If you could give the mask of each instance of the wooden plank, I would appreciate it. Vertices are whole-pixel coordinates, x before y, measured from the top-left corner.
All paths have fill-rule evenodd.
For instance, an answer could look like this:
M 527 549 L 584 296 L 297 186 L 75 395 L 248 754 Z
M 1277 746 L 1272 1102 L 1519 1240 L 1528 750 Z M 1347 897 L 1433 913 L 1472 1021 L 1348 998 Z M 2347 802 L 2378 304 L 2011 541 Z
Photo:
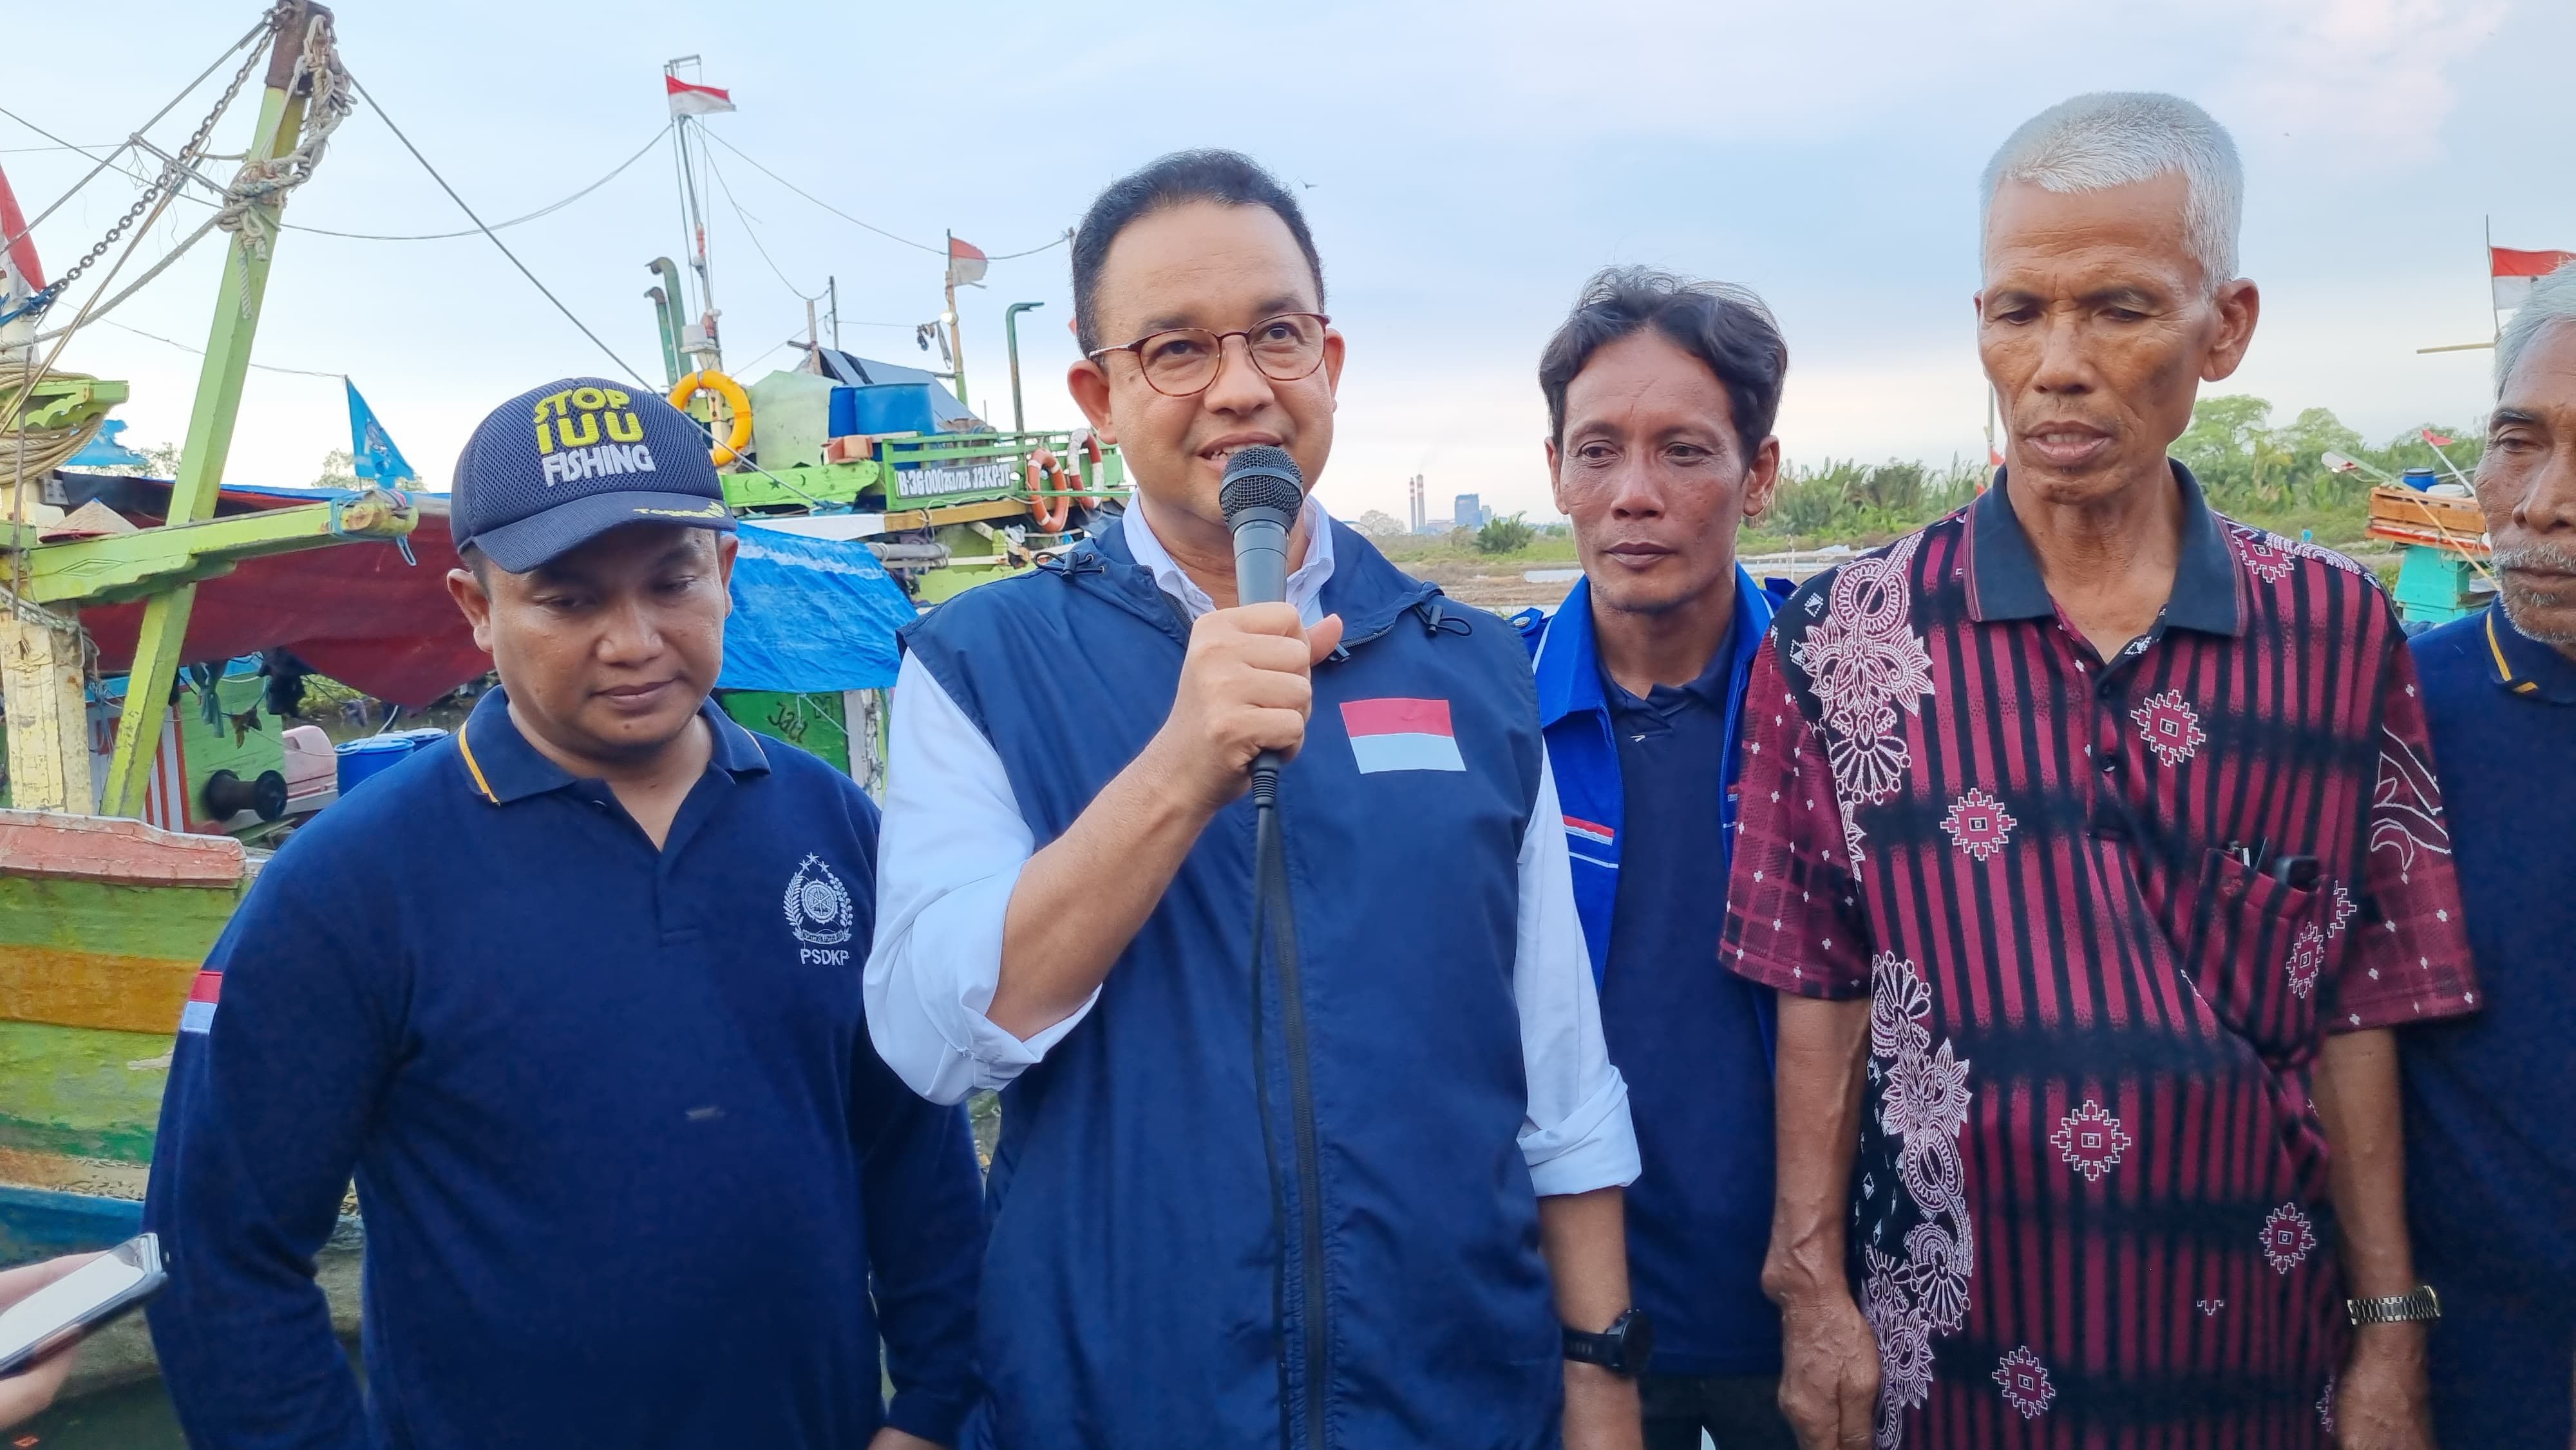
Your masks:
M 29 810 L 88 811 L 93 804 L 85 703 L 83 648 L 77 629 L 56 629 L 37 615 L 0 608 L 0 697 L 5 697 L 10 801 Z
M 93 951 L 0 943 L 0 1021 L 167 1034 L 175 1029 L 200 960 L 128 956 Z
M 14 877 L 90 881 L 133 885 L 238 888 L 244 880 L 245 859 L 241 843 L 229 837 L 188 835 L 159 830 L 132 819 L 10 809 L 0 811 L 0 883 Z M 84 727 L 81 746 L 84 772 L 87 768 L 87 738 Z
M 32 1186 L 74 1187 L 68 1182 L 30 1182 L 47 1159 L 78 1159 L 142 1167 L 150 1162 L 174 1034 L 171 1029 L 145 1034 L 0 1021 L 0 1149 L 16 1150 L 11 1165 L 0 1165 L 0 1176 Z M 56 1163 L 47 1173 L 56 1178 L 78 1171 Z

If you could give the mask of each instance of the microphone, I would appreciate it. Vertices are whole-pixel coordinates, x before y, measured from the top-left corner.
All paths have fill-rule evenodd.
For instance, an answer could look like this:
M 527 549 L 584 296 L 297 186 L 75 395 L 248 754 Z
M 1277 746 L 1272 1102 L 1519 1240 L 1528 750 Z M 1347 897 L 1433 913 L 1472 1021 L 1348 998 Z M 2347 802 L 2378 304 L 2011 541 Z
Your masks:
M 1294 460 L 1283 448 L 1254 446 L 1238 450 L 1227 460 L 1220 491 L 1220 506 L 1233 537 L 1238 604 L 1285 601 L 1288 534 L 1303 503 L 1303 477 Z
M 1303 504 L 1304 480 L 1295 460 L 1283 449 L 1262 444 L 1238 450 L 1228 458 L 1221 484 L 1219 503 L 1233 538 L 1238 604 L 1285 602 L 1289 531 Z M 1263 751 L 1252 764 L 1252 794 L 1257 808 L 1267 809 L 1274 804 L 1277 779 L 1283 763 L 1275 751 Z

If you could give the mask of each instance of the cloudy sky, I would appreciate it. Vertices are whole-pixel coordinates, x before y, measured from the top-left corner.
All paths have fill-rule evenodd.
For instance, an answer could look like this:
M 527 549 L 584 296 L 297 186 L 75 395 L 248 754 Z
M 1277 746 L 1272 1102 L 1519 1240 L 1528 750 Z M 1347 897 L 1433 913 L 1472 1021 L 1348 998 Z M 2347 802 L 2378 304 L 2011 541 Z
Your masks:
M 599 178 L 663 128 L 662 62 L 692 52 L 741 108 L 709 123 L 733 147 L 848 214 L 934 248 L 947 228 L 998 256 L 1058 237 L 1105 180 L 1168 149 L 1242 147 L 1299 188 L 1325 257 L 1334 316 L 1351 341 L 1328 497 L 1338 512 L 1402 511 L 1404 478 L 1425 473 L 1436 516 L 1456 491 L 1546 512 L 1535 351 L 1592 268 L 1643 261 L 1753 286 L 1781 315 L 1794 359 L 1780 430 L 1792 459 L 1979 456 L 1985 397 L 1971 347 L 1978 169 L 2018 120 L 2079 90 L 2156 88 L 2195 97 L 2235 131 L 2250 170 L 2243 266 L 2265 289 L 2261 334 L 2231 389 L 2333 410 L 2374 439 L 2426 420 L 2468 421 L 2484 409 L 2486 354 L 2414 351 L 2489 336 L 2481 228 L 2505 246 L 2576 248 L 2576 191 L 2565 184 L 2576 7 L 2554 0 L 2118 0 L 2080 7 L 1850 0 L 1789 6 L 1659 0 L 1317 3 L 1247 12 L 1195 4 L 622 3 L 613 7 L 346 1 L 337 8 L 348 67 L 487 221 L 547 206 Z M 279 248 L 257 359 L 356 379 L 416 467 L 442 487 L 463 437 L 487 407 L 538 380 L 615 368 L 481 237 L 397 244 L 290 232 Z M 786 360 L 809 293 L 838 277 L 845 346 L 918 364 L 910 327 L 940 311 L 938 256 L 836 219 L 722 149 L 711 233 L 730 366 L 753 377 Z M 76 144 L 119 140 L 256 18 L 250 0 L 97 4 L 84 13 L 94 64 L 13 70 L 0 104 Z M 623 358 L 660 378 L 644 263 L 683 242 L 667 144 L 579 203 L 502 234 L 533 271 Z M 1033 425 L 1078 423 L 1060 379 L 1073 354 L 1062 248 L 995 265 L 962 302 L 972 402 L 1007 420 L 1002 307 L 1026 299 L 1022 361 Z M 465 224 L 374 113 L 352 117 L 287 220 L 347 231 L 421 233 Z M 335 379 L 255 372 L 228 476 L 237 482 L 306 483 L 348 430 Z M 137 333 L 94 326 L 60 365 L 133 381 L 130 442 L 181 436 L 196 360 Z M 212 307 L 219 249 L 207 243 L 114 320 L 201 346 Z M 0 116 L 0 160 L 32 216 L 89 164 Z M 134 194 L 112 175 L 38 229 L 49 272 L 86 250 Z M 183 205 L 149 237 L 137 269 L 203 218 Z M 210 84 L 151 134 L 174 147 L 213 97 Z M 237 151 L 252 108 L 246 97 L 217 142 Z

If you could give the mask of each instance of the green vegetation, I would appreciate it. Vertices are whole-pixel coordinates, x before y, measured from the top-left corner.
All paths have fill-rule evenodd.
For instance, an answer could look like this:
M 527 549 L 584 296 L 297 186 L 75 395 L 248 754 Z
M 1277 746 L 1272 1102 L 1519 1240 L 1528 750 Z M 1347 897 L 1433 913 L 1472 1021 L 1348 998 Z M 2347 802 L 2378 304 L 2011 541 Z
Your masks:
M 1526 521 L 1524 514 L 1516 513 L 1506 516 L 1499 516 L 1485 522 L 1476 532 L 1475 545 L 1480 553 L 1496 556 L 1516 554 L 1528 547 L 1536 537 L 1537 529 Z

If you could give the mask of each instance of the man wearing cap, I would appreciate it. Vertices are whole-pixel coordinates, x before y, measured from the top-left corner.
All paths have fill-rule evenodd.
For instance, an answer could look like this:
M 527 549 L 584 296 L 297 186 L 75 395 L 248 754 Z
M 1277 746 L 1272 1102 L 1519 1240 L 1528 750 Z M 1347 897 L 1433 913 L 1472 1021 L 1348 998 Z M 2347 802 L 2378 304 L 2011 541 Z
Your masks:
M 962 1116 L 912 1097 L 867 1045 L 860 984 L 874 896 L 877 812 L 851 781 L 805 754 L 744 732 L 706 701 L 720 666 L 734 539 L 703 435 L 676 409 L 597 379 L 570 379 L 503 403 L 473 434 L 458 467 L 451 517 L 465 568 L 448 583 L 501 677 L 461 730 L 328 810 L 270 861 L 212 954 L 177 1042 L 146 1211 L 173 1263 L 151 1327 L 183 1426 L 197 1447 L 787 1446 L 887 1450 L 950 1442 L 970 1391 L 971 1304 L 981 1248 L 978 1175 Z M 366 1236 L 363 1402 L 311 1273 L 354 1174 Z M 879 1327 L 893 1402 L 880 1397 Z

